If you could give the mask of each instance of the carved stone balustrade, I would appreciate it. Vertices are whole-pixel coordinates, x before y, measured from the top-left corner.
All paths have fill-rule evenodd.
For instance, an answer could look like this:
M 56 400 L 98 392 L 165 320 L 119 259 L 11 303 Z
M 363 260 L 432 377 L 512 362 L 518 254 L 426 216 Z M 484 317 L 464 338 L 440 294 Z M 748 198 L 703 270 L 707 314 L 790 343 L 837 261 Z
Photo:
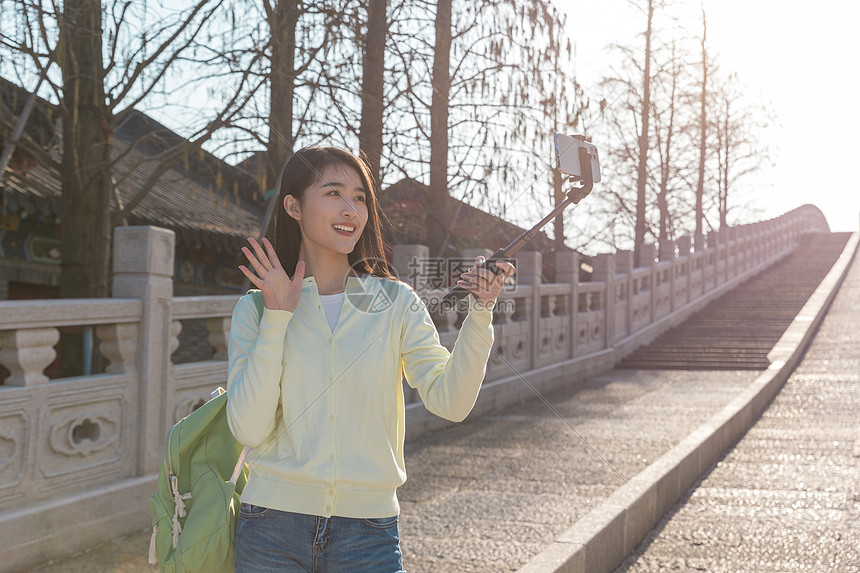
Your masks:
M 53 362 L 56 356 L 54 346 L 59 340 L 59 331 L 55 328 L 34 328 L 0 331 L 0 363 L 10 371 L 11 375 L 6 379 L 5 384 L 9 386 L 32 386 L 49 382 L 49 378 L 42 373 Z

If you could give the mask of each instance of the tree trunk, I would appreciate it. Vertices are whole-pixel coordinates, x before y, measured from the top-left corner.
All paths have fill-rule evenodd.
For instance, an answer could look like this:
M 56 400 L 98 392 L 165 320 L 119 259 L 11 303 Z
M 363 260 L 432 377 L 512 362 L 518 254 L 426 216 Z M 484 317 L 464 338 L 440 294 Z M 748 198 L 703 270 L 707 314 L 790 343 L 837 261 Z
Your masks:
M 61 256 L 60 297 L 65 298 L 106 297 L 110 295 L 108 282 L 111 241 L 110 208 L 111 178 L 109 167 L 112 141 L 111 122 L 105 100 L 102 40 L 101 4 L 90 0 L 67 0 L 64 4 L 61 25 L 63 51 L 60 57 L 63 82 L 63 152 L 61 172 L 62 197 L 61 206 Z M 60 359 L 62 376 L 82 374 L 83 342 L 79 332 L 62 338 Z
M 431 254 L 441 257 L 444 247 L 447 225 L 448 190 L 447 169 L 448 143 L 448 112 L 450 85 L 450 51 L 452 38 L 451 29 L 452 0 L 438 0 L 435 22 L 436 43 L 434 55 L 432 85 L 433 89 L 430 112 L 431 116 L 430 153 L 430 192 L 428 202 L 427 237 Z
M 648 0 L 648 16 L 646 34 L 646 43 L 643 79 L 643 105 L 641 114 L 642 122 L 642 130 L 639 136 L 639 146 L 637 180 L 637 198 L 634 249 L 634 266 L 640 266 L 641 249 L 644 244 L 645 230 L 647 172 L 646 170 L 649 144 L 650 88 L 651 37 L 653 13 L 653 0 Z
M 296 75 L 295 61 L 296 43 L 296 29 L 299 16 L 297 0 L 275 2 L 267 12 L 271 36 L 271 46 L 272 50 L 270 78 L 271 91 L 270 98 L 269 137 L 267 144 L 266 177 L 266 188 L 273 188 L 284 164 L 292 154 L 295 142 L 293 131 L 293 105 Z M 280 190 L 275 190 L 276 197 Z
M 700 141 L 698 178 L 696 191 L 695 212 L 696 221 L 695 224 L 695 236 L 698 242 L 702 240 L 698 238 L 703 236 L 703 203 L 707 128 L 706 105 L 708 70 L 706 44 L 706 38 L 707 28 L 705 11 L 702 5 L 703 34 L 701 43 L 702 49 L 702 86 L 700 98 Z
M 362 102 L 362 111 L 359 138 L 361 152 L 367 160 L 371 173 L 376 181 L 380 183 L 380 166 L 383 142 L 382 138 L 383 120 L 383 82 L 385 43 L 388 32 L 387 11 L 387 0 L 370 0 L 368 6 L 368 28 L 365 40 L 365 49 L 363 63 L 363 74 L 361 98 Z
M 724 151 L 725 167 L 719 204 L 720 230 L 728 229 L 727 221 L 729 177 L 729 171 L 731 163 L 730 154 L 732 147 L 730 132 L 730 105 L 727 98 L 725 102 L 724 127 L 725 136 L 724 141 L 725 146 Z
M 87 0 L 67 0 L 64 5 L 63 20 L 64 52 L 62 56 L 63 94 L 63 136 L 61 230 L 62 235 L 60 292 L 62 298 L 104 297 L 109 295 L 107 281 L 110 244 L 110 190 L 111 124 L 105 102 L 100 3 Z
M 671 215 L 670 215 L 668 198 L 670 185 L 670 180 L 672 176 L 672 143 L 674 132 L 674 118 L 677 102 L 677 84 L 679 75 L 681 71 L 677 60 L 674 43 L 672 49 L 672 80 L 669 104 L 669 119 L 666 131 L 666 140 L 661 169 L 661 177 L 658 201 L 660 219 L 659 224 L 659 239 L 661 244 L 666 244 L 670 239 L 669 234 Z

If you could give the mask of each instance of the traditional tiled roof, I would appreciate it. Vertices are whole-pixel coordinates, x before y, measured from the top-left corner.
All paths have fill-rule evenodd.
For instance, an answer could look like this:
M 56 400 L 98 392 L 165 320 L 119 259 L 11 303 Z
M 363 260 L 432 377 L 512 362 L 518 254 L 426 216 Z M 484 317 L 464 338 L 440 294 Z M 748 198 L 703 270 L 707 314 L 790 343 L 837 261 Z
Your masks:
M 161 176 L 144 198 L 132 211 L 127 220 L 129 224 L 156 225 L 173 229 L 184 242 L 235 249 L 246 237 L 258 235 L 265 206 L 256 182 L 249 174 L 226 163 L 205 151 L 195 152 Z M 131 111 L 126 121 L 116 128 L 113 141 L 114 179 L 117 183 L 117 191 L 111 199 L 114 214 L 135 197 L 158 166 L 165 151 L 183 140 L 177 134 L 140 112 Z M 6 211 L 12 213 L 24 211 L 29 214 L 60 215 L 61 182 L 59 172 L 49 167 L 35 164 L 24 170 L 7 169 L 0 186 L 5 191 Z M 48 151 L 57 162 L 61 161 L 62 120 L 55 123 L 56 140 Z M 38 106 L 51 106 L 42 99 Z

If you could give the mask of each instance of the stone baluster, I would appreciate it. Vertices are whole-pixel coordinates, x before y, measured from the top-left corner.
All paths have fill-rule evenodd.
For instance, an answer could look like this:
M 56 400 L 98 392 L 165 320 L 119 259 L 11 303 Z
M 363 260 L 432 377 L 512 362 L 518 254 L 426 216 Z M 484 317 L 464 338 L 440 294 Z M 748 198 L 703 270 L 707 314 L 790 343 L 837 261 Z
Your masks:
M 686 292 L 685 299 L 679 304 L 684 304 L 693 298 L 691 292 L 692 270 L 692 241 L 690 236 L 684 236 L 679 238 L 677 242 L 678 246 L 679 256 L 684 269 L 685 269 L 685 276 L 680 280 L 685 281 L 686 286 L 685 290 Z
M 111 374 L 122 374 L 134 371 L 135 365 L 135 357 L 137 348 L 138 324 L 132 323 L 123 323 L 119 324 L 109 324 L 97 326 L 96 333 L 99 340 L 99 352 L 110 362 L 104 372 Z
M 213 360 L 228 360 L 228 344 L 231 321 L 231 317 L 208 318 L 206 324 L 209 332 L 208 341 L 214 350 Z
M 578 292 L 580 263 L 578 253 L 571 251 L 557 251 L 555 254 L 556 282 L 570 285 L 570 294 L 566 308 L 566 312 L 569 317 L 569 326 L 567 334 L 567 338 L 569 342 L 569 357 L 575 357 L 575 350 L 578 303 Z
M 674 311 L 676 307 L 675 285 L 676 281 L 676 270 L 678 266 L 678 261 L 675 255 L 676 249 L 676 245 L 675 241 L 661 240 L 659 244 L 659 260 L 662 262 L 670 262 L 668 277 L 669 275 L 669 307 L 670 311 Z
M 517 311 L 518 316 L 524 309 L 530 330 L 530 368 L 537 368 L 537 351 L 542 333 L 541 324 L 541 314 L 540 310 L 542 257 L 540 252 L 533 251 L 521 252 L 516 255 L 517 275 L 517 284 L 529 285 L 533 288 L 531 296 L 524 299 L 525 308 Z
M 596 255 L 594 260 L 593 271 L 593 280 L 597 282 L 605 282 L 605 287 L 602 294 L 604 317 L 603 323 L 604 341 L 604 348 L 608 348 L 614 342 L 615 328 L 614 322 L 615 304 L 615 274 L 615 253 L 605 253 Z
M 179 337 L 183 328 L 181 320 L 172 320 L 170 324 L 169 337 L 168 352 L 171 357 L 176 352 L 180 345 Z
M 53 346 L 59 341 L 59 331 L 55 328 L 32 328 L 0 331 L 0 363 L 10 371 L 10 375 L 5 381 L 5 386 L 31 386 L 47 383 L 50 379 L 42 372 L 56 359 L 56 352 Z
M 616 284 L 625 290 L 626 300 L 625 318 L 624 322 L 626 331 L 625 335 L 631 334 L 633 326 L 634 293 L 633 284 L 633 272 L 634 252 L 627 250 L 620 250 L 615 253 L 616 275 Z
M 649 281 L 649 294 L 648 323 L 653 322 L 655 314 L 656 296 L 656 278 L 655 274 L 656 262 L 656 246 L 653 244 L 646 244 L 641 247 L 640 253 L 640 267 L 644 267 L 650 270 L 648 281 Z

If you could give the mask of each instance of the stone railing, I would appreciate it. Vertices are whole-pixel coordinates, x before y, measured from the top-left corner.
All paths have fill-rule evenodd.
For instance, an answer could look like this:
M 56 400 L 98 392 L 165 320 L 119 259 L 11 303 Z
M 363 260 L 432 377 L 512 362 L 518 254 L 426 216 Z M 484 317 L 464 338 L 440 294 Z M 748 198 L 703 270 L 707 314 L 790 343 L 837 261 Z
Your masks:
M 115 230 L 113 298 L 100 300 L 0 301 L 0 364 L 10 373 L 0 385 L 0 536 L 4 548 L 0 571 L 16 570 L 146 526 L 149 522 L 148 496 L 153 492 L 167 428 L 206 400 L 214 387 L 225 385 L 227 344 L 231 314 L 238 296 L 173 297 L 173 232 L 150 227 L 126 227 Z M 643 250 L 645 265 L 634 269 L 629 251 L 596 256 L 592 282 L 579 283 L 579 262 L 574 252 L 556 255 L 556 284 L 540 282 L 540 253 L 518 253 L 516 287 L 502 292 L 494 319 L 496 340 L 476 412 L 488 412 L 612 368 L 623 356 L 689 316 L 717 296 L 790 253 L 801 234 L 829 230 L 819 209 L 807 205 L 777 218 L 712 235 L 694 247 L 689 237 L 657 250 L 651 245 Z M 102 373 L 50 380 L 43 372 L 55 359 L 60 328 L 72 327 L 93 332 L 104 367 Z M 205 322 L 211 353 L 204 361 L 173 364 L 183 321 Z M 409 439 L 446 423 L 428 414 L 407 385 L 407 426 Z M 442 343 L 453 348 L 459 322 L 456 310 L 434 316 Z M 426 256 L 426 246 L 395 246 L 394 263 Z M 423 297 L 440 297 L 444 291 L 419 290 Z

